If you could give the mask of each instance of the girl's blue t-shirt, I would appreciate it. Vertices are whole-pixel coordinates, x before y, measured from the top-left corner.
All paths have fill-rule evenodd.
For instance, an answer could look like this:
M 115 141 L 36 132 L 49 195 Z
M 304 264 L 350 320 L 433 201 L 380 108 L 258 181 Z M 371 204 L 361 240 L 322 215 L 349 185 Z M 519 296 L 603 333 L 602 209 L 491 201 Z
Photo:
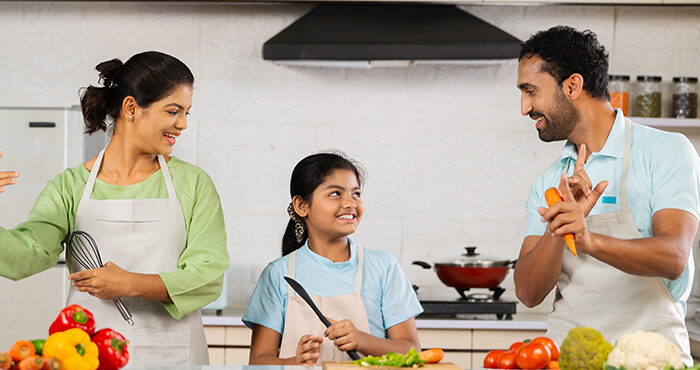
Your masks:
M 397 260 L 388 252 L 365 248 L 361 295 L 369 321 L 370 334 L 380 338 L 387 338 L 386 329 L 415 317 L 423 311 L 410 282 L 400 267 Z M 348 261 L 335 263 L 311 251 L 306 243 L 297 251 L 295 265 L 295 278 L 306 290 L 309 294 L 321 297 L 344 295 L 353 293 L 358 264 L 357 247 L 350 239 L 351 256 Z M 289 255 L 277 259 L 269 264 L 262 273 L 242 320 L 250 329 L 255 324 L 267 327 L 282 334 L 283 332 L 288 292 L 288 285 L 283 277 L 288 276 L 288 265 Z M 339 321 L 344 318 L 334 318 Z

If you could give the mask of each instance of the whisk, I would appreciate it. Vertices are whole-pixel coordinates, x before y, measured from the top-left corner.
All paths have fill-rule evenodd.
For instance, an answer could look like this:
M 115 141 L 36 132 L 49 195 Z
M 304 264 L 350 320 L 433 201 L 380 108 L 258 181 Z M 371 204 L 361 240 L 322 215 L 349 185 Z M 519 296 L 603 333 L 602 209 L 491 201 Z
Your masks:
M 72 258 L 74 258 L 85 270 L 99 268 L 103 266 L 103 263 L 96 242 L 90 234 L 82 231 L 74 231 L 71 235 L 68 242 Z M 112 299 L 124 320 L 132 326 L 135 325 L 131 314 L 123 303 L 120 298 Z

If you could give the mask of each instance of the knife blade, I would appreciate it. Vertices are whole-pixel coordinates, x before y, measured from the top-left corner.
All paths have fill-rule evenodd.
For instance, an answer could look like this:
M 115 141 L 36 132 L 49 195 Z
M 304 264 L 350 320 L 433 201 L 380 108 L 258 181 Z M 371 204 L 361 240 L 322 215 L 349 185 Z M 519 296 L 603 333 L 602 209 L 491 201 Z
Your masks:
M 322 322 L 328 328 L 331 324 L 328 320 L 320 311 L 316 305 L 302 286 L 298 282 L 291 278 L 285 276 L 284 278 L 287 282 L 298 295 L 307 303 Z M 350 357 L 354 360 L 360 359 L 359 355 L 357 354 L 355 350 L 346 351 Z

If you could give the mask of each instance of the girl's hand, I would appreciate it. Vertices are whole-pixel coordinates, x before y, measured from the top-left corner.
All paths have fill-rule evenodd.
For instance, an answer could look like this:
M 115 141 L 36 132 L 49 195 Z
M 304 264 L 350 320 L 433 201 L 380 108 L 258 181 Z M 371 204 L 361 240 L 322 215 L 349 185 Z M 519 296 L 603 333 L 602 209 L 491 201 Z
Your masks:
M 314 366 L 317 362 L 320 357 L 320 346 L 323 338 L 312 336 L 314 335 L 305 335 L 301 337 L 296 350 L 296 364 L 304 366 Z
M 361 333 L 356 329 L 350 320 L 336 321 L 330 318 L 327 319 L 332 323 L 325 331 L 324 335 L 334 342 L 340 351 L 360 350 L 362 343 Z
M 136 275 L 132 273 L 122 269 L 112 262 L 107 262 L 103 267 L 74 273 L 68 276 L 78 291 L 85 292 L 95 297 L 106 300 L 129 296 L 132 290 L 131 288 Z
M 16 183 L 16 179 L 19 175 L 19 173 L 15 171 L 3 171 L 5 172 L 0 171 L 0 193 L 4 192 L 6 190 L 3 186 L 10 185 L 11 185 Z M 3 156 L 2 152 L 0 152 L 0 158 Z

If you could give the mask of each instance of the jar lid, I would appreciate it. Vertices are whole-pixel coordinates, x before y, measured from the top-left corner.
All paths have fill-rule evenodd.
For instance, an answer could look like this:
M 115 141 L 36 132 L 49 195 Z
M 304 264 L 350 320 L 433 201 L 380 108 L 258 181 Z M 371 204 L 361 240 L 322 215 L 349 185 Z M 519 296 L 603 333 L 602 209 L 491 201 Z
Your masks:
M 672 81 L 678 83 L 683 82 L 696 83 L 698 82 L 698 78 L 696 77 L 674 77 Z
M 658 82 L 662 81 L 662 77 L 660 76 L 637 76 L 637 81 L 647 81 Z
M 609 75 L 609 80 L 616 81 L 628 81 L 630 80 L 630 76 L 628 75 Z

